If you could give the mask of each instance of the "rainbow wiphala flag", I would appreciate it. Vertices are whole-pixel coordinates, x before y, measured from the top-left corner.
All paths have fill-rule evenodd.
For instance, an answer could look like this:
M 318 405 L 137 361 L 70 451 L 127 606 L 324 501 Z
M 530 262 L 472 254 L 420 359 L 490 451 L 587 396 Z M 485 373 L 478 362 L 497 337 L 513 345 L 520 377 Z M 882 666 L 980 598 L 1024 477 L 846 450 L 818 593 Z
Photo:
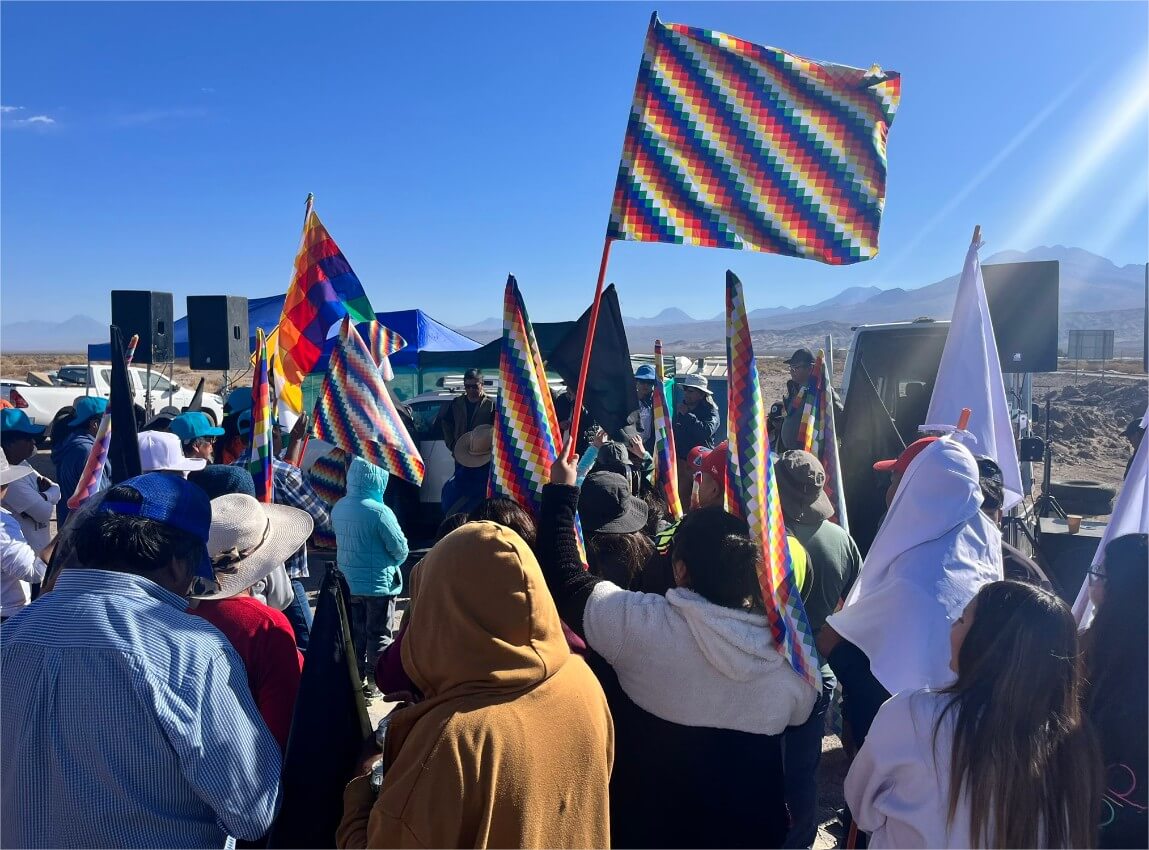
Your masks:
M 803 406 L 800 420 L 798 441 L 803 450 L 820 457 L 824 434 L 824 420 L 825 414 L 824 397 L 829 394 L 824 392 L 825 386 L 824 363 L 823 364 L 824 352 L 819 349 L 804 391 Z
M 654 484 L 661 488 L 666 500 L 669 515 L 676 520 L 681 519 L 684 513 L 678 488 L 677 460 L 673 429 L 671 410 L 667 400 L 664 361 L 661 341 L 655 341 L 655 369 L 656 377 L 653 394 L 653 423 L 655 438 Z
M 257 500 L 269 504 L 274 501 L 272 458 L 272 416 L 273 404 L 270 385 L 268 345 L 261 327 L 257 332 L 257 362 L 252 384 L 251 437 L 247 467 L 254 481 Z
M 875 257 L 886 182 L 886 137 L 900 100 L 900 75 L 875 68 L 864 70 L 810 60 L 714 31 L 661 22 L 653 15 L 645 44 L 625 139 L 608 232 L 610 238 L 756 250 L 818 260 L 839 266 Z
M 509 275 L 505 289 L 503 330 L 499 370 L 500 388 L 495 407 L 491 469 L 488 495 L 510 498 L 537 518 L 543 487 L 549 480 L 550 468 L 560 449 L 558 420 L 537 341 L 515 278 Z
M 313 435 L 385 469 L 416 485 L 421 485 L 425 471 L 423 459 L 399 417 L 374 359 L 349 317 L 344 317 L 339 343 L 332 352 L 327 373 L 314 410 L 312 431 Z
M 759 566 L 759 578 L 762 595 L 775 644 L 797 672 L 820 690 L 819 662 L 810 625 L 804 609 L 795 578 L 771 458 L 766 426 L 767 416 L 756 365 L 741 283 L 732 272 L 727 272 L 728 440 L 728 499 L 731 512 L 747 520 L 752 538 L 762 542 L 763 556 Z
M 848 531 L 848 524 L 837 443 L 831 376 L 824 350 L 819 349 L 804 393 L 799 432 L 799 442 L 804 450 L 818 457 L 826 474 L 825 491 L 835 509 L 834 521 Z
M 295 260 L 293 279 L 286 296 L 276 339 L 278 366 L 286 386 L 301 387 L 304 378 L 319 364 L 329 331 L 343 317 L 349 315 L 357 322 L 374 321 L 376 317 L 362 286 L 347 260 L 312 208 L 310 197 L 300 248 Z

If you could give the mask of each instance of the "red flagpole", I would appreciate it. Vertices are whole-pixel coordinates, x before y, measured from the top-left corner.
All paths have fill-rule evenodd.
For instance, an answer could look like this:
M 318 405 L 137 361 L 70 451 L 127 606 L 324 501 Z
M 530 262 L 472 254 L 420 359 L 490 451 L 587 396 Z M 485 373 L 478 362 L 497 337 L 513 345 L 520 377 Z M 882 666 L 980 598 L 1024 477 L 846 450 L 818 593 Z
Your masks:
M 595 295 L 590 314 L 587 335 L 576 393 L 569 434 L 569 443 L 566 449 L 568 459 L 572 459 L 575 453 L 579 423 L 585 392 L 585 387 L 604 285 L 605 275 L 613 239 L 607 236 L 605 240 L 596 287 Z

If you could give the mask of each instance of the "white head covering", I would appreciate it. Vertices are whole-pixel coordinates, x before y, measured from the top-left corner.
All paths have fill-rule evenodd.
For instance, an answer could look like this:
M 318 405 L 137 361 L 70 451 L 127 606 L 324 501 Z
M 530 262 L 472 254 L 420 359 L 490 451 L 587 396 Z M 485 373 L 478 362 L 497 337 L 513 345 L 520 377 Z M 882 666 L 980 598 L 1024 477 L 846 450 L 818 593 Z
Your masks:
M 1003 578 L 1000 532 L 989 518 L 980 512 L 981 498 L 977 464 L 971 452 L 957 440 L 945 436 L 929 446 L 909 466 L 842 610 L 827 619 L 835 631 L 859 647 L 869 658 L 872 673 L 890 693 L 927 687 L 943 687 L 951 682 L 949 628 L 981 586 Z

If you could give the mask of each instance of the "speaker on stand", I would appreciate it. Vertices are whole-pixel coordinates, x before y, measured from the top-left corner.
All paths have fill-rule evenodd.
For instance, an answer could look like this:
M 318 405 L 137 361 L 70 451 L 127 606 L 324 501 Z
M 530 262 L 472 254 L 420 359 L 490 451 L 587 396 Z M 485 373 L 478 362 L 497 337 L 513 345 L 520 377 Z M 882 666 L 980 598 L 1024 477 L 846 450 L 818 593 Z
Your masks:
M 149 418 L 153 415 L 151 370 L 153 364 L 168 365 L 170 381 L 174 357 L 173 322 L 173 293 L 141 290 L 111 290 L 112 323 L 118 327 L 126 340 L 137 334 L 139 339 L 132 364 L 146 364 L 147 370 L 144 391 L 145 395 L 144 404 L 145 417 Z

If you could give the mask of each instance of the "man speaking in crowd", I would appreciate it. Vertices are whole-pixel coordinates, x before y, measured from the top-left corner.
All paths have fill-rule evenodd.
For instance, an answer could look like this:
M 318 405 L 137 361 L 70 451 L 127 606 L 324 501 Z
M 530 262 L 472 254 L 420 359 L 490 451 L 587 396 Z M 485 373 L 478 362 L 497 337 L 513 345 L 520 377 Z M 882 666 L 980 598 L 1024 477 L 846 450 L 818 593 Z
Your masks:
M 464 395 L 454 399 L 442 409 L 439 418 L 440 425 L 447 448 L 453 452 L 459 439 L 481 425 L 493 425 L 494 417 L 494 407 L 492 399 L 485 393 L 482 373 L 477 369 L 468 369 L 464 375 Z

